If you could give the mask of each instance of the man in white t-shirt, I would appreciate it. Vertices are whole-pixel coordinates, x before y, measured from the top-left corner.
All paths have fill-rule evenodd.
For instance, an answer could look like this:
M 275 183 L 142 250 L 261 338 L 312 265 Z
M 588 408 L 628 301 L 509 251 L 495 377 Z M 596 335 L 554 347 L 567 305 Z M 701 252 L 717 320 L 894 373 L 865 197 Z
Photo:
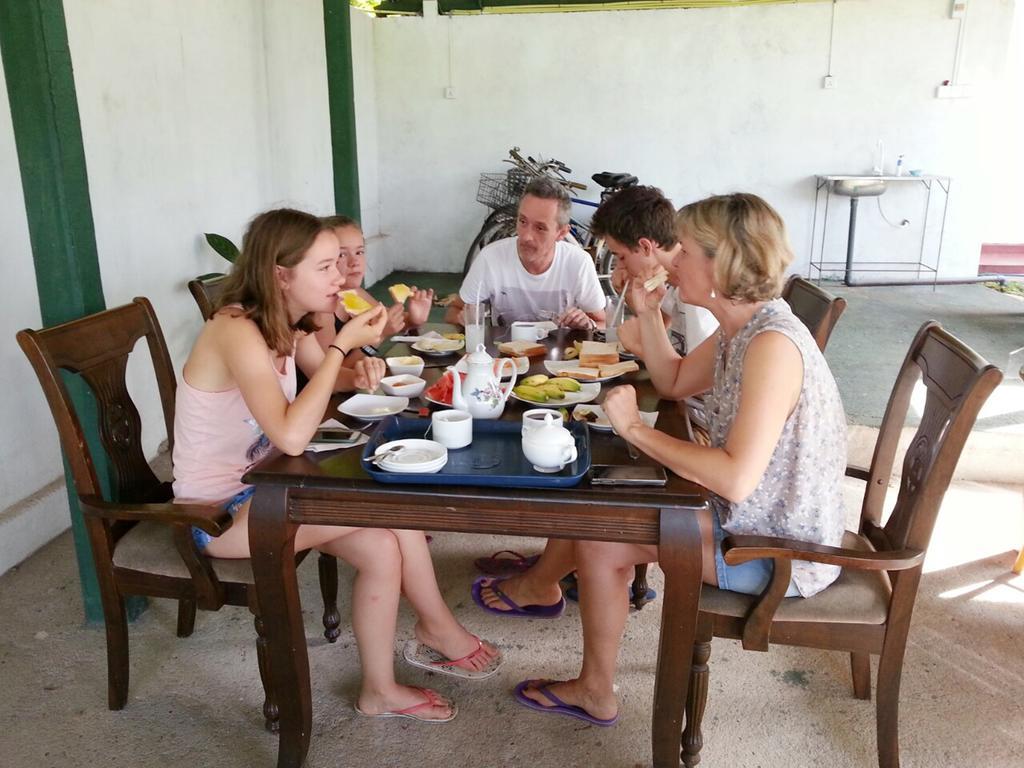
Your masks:
M 519 205 L 515 237 L 500 240 L 485 247 L 476 258 L 464 280 L 457 298 L 449 307 L 445 316 L 446 321 L 464 325 L 464 309 L 467 304 L 490 303 L 494 324 L 506 326 L 516 321 L 553 320 L 562 327 L 585 329 L 604 326 L 605 299 L 591 257 L 579 247 L 562 239 L 568 234 L 571 201 L 564 187 L 546 178 L 537 178 L 528 184 Z
M 594 235 L 605 238 L 605 243 L 616 257 L 616 267 L 612 276 L 612 286 L 620 293 L 627 279 L 635 283 L 644 281 L 662 271 L 672 273 L 671 264 L 679 247 L 675 233 L 675 208 L 659 189 L 647 186 L 635 186 L 620 190 L 603 203 L 594 214 L 591 225 Z M 674 345 L 681 354 L 691 352 L 716 331 L 718 323 L 708 310 L 690 305 L 679 300 L 675 286 L 661 286 L 653 290 L 664 294 L 661 310 Z M 626 345 L 634 336 L 627 326 L 618 338 Z M 627 292 L 627 302 L 632 299 Z

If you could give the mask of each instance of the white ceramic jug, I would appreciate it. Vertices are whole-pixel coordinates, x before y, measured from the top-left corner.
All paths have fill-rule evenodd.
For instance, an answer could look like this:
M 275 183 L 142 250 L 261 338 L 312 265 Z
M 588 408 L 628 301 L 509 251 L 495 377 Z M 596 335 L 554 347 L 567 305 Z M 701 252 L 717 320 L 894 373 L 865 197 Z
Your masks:
M 463 381 L 457 371 L 452 370 L 453 381 L 452 404 L 455 409 L 467 411 L 476 419 L 496 419 L 501 416 L 507 399 L 516 382 L 516 364 L 511 358 L 502 358 L 496 375 L 494 367 L 494 359 L 486 352 L 483 344 L 479 344 L 476 350 L 466 357 L 467 375 Z M 511 368 L 511 379 L 504 389 L 501 384 L 501 375 L 507 363 Z

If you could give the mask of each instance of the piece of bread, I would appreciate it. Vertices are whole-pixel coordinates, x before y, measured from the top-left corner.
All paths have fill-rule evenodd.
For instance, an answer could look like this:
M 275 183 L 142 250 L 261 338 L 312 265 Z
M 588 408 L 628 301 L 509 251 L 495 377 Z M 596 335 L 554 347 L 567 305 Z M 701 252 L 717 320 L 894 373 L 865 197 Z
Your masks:
M 580 368 L 599 368 L 603 365 L 615 364 L 620 360 L 616 343 L 610 343 L 591 341 L 583 341 L 579 357 Z
M 639 370 L 639 366 L 636 361 L 630 360 L 610 365 L 603 365 L 599 367 L 599 374 L 601 378 L 612 377 L 631 372 L 635 372 Z
M 400 283 L 389 287 L 389 292 L 396 303 L 402 303 L 412 295 L 412 290 L 408 285 Z
M 578 380 L 585 380 L 590 381 L 595 380 L 601 377 L 598 369 L 592 368 L 581 368 L 562 369 L 557 374 L 558 376 L 572 378 Z
M 356 289 L 350 289 L 339 292 L 339 296 L 345 309 L 350 316 L 356 316 L 372 308 L 372 305 L 361 296 Z
M 654 290 L 666 282 L 668 278 L 668 273 L 664 271 L 660 271 L 655 274 L 646 280 L 643 284 L 644 289 L 649 292 Z
M 542 344 L 524 340 L 516 340 L 502 343 L 498 345 L 498 350 L 501 355 L 516 357 L 524 356 L 529 357 L 542 356 L 547 354 L 547 348 Z

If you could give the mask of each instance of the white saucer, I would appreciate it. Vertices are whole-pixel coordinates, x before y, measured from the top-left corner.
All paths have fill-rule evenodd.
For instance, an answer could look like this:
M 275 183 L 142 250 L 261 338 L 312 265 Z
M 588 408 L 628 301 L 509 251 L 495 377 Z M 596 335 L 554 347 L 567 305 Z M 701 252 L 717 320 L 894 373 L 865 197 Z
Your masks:
M 433 473 L 439 471 L 447 463 L 448 457 L 447 449 L 436 441 L 421 439 L 401 439 L 382 444 L 375 451 L 375 456 L 386 452 L 399 445 L 403 448 L 380 462 L 378 466 L 388 471 L 399 473 Z

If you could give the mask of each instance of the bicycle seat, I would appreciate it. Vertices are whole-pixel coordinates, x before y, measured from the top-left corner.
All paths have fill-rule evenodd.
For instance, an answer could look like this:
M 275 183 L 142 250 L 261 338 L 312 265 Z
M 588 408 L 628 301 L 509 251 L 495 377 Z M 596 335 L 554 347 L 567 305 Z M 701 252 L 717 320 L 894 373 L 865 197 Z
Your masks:
M 638 180 L 636 176 L 626 173 L 602 172 L 595 174 L 591 177 L 595 183 L 606 189 L 615 189 L 629 187 L 637 184 Z

